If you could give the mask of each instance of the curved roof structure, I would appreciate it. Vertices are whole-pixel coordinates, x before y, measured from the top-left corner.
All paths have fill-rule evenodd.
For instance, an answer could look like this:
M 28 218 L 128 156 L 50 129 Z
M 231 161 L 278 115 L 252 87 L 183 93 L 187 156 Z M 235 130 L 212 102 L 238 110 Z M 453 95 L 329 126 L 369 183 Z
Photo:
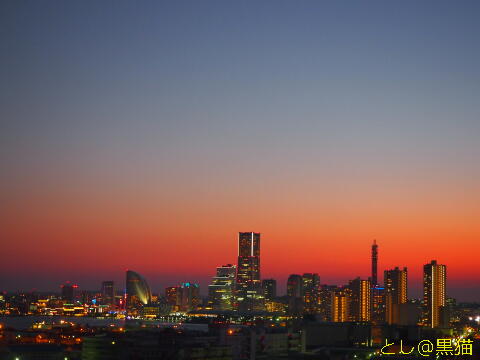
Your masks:
M 151 302 L 151 291 L 149 286 L 145 279 L 139 274 L 131 270 L 127 270 L 126 275 L 126 286 L 127 302 L 134 297 L 140 302 L 145 305 Z

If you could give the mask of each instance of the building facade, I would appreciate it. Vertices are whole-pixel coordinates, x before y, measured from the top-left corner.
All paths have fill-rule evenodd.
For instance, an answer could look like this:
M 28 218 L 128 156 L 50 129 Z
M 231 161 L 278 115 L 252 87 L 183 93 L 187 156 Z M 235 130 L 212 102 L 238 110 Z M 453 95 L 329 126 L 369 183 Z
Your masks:
M 302 276 L 297 274 L 292 274 L 288 277 L 287 284 L 287 296 L 290 298 L 301 298 L 302 296 Z
M 236 306 L 239 311 L 259 311 L 263 310 L 263 296 L 260 275 L 260 233 L 250 232 L 240 232 L 238 236 L 238 260 L 236 280 Z
M 406 266 L 402 271 L 397 267 L 391 270 L 386 270 L 384 273 L 385 301 L 386 305 L 386 322 L 389 324 L 400 324 L 400 304 L 405 304 L 408 299 L 408 275 Z
M 277 296 L 277 290 L 276 292 L 277 284 L 275 279 L 266 279 L 262 281 L 262 284 L 263 292 L 265 300 L 269 300 L 270 301 L 274 300 Z
M 332 291 L 331 306 L 332 306 L 331 311 L 331 322 L 346 322 L 350 321 L 350 312 L 351 290 L 348 288 L 340 288 Z
M 186 312 L 191 311 L 196 309 L 200 303 L 201 299 L 200 294 L 200 288 L 198 284 L 189 282 L 185 282 L 187 283 L 182 283 L 180 287 L 176 290 L 178 291 L 177 296 L 177 306 L 179 311 Z
M 381 286 L 377 285 L 372 287 L 372 311 L 371 318 L 372 324 L 376 325 L 380 325 L 386 323 L 386 313 L 385 292 L 385 288 Z
M 316 273 L 304 273 L 302 277 L 302 295 L 303 301 L 304 313 L 311 314 L 317 314 L 319 307 L 319 300 L 320 280 L 320 276 Z
M 324 284 L 320 285 L 319 294 L 319 316 L 320 320 L 326 322 L 333 321 L 332 312 L 332 303 L 333 295 L 338 289 L 338 285 L 328 285 Z
M 349 316 L 351 321 L 356 321 L 367 322 L 371 321 L 371 280 L 363 280 L 359 278 L 350 281 L 348 286 L 351 292 L 350 301 Z
M 165 287 L 165 300 L 166 302 L 170 307 L 172 311 L 178 311 L 178 305 L 177 307 L 179 292 L 179 286 L 173 286 L 169 287 Z
M 424 265 L 424 272 L 423 281 L 424 286 L 423 299 L 423 321 L 425 325 L 434 328 L 441 326 L 446 321 L 442 321 L 442 312 L 445 311 L 446 299 L 446 265 L 438 264 L 436 260 L 432 260 L 431 263 Z
M 234 302 L 234 294 L 236 270 L 236 265 L 228 264 L 216 268 L 216 274 L 208 288 L 208 306 L 216 310 L 233 310 Z

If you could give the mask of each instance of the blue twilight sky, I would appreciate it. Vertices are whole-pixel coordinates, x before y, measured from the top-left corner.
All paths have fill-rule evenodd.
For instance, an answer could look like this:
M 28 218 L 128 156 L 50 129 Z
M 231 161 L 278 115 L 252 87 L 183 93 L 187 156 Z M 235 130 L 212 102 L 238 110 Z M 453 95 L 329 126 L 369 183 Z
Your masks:
M 275 221 L 250 214 L 246 197 L 258 197 L 263 213 L 283 206 L 280 219 L 292 219 L 291 229 L 314 229 L 314 221 L 304 220 L 316 207 L 322 213 L 354 201 L 351 212 L 368 213 L 361 205 L 383 191 L 389 205 L 375 210 L 393 220 L 395 205 L 419 215 L 412 221 L 437 223 L 453 215 L 464 227 L 456 240 L 473 247 L 480 233 L 473 218 L 479 209 L 480 151 L 480 1 L 17 1 L 3 0 L 0 5 L 0 179 L 5 207 L 0 240 L 7 242 L 5 267 L 19 265 L 14 280 L 2 279 L 5 288 L 52 286 L 48 280 L 31 281 L 32 272 L 47 266 L 52 253 L 27 250 L 35 244 L 46 242 L 46 249 L 67 252 L 75 247 L 74 237 L 88 228 L 89 244 L 101 250 L 110 247 L 116 234 L 103 229 L 93 218 L 112 216 L 108 226 L 123 222 L 131 214 L 118 208 L 145 213 L 136 229 L 127 229 L 132 238 L 157 231 L 175 235 L 174 223 L 184 240 L 198 231 L 208 238 L 216 226 L 234 232 L 245 230 L 236 218 L 243 216 L 245 227 L 269 232 Z M 390 195 L 402 186 L 413 188 L 408 205 Z M 418 268 L 431 259 L 427 253 L 435 239 L 428 239 L 420 250 Z M 427 206 L 419 210 L 413 203 L 419 199 L 437 209 L 437 199 L 446 211 L 439 217 Z M 148 209 L 159 212 L 168 224 L 157 229 Z M 281 277 L 289 272 L 270 262 L 269 273 Z M 374 233 L 359 229 L 367 248 Z M 71 233 L 53 234 L 56 225 L 71 229 Z M 213 266 L 198 275 L 202 280 L 211 276 Z M 292 197 L 278 205 L 275 201 L 291 191 Z M 410 236 L 420 242 L 424 233 L 411 231 Z M 302 199 L 295 210 L 289 201 L 296 197 Z M 160 248 L 170 240 L 160 237 L 156 244 Z M 367 223 L 383 222 L 372 214 Z M 310 230 L 309 236 L 315 237 L 322 231 Z M 440 235 L 439 241 L 447 242 L 448 234 Z M 149 270 L 152 277 L 164 270 Z M 331 282 L 346 280 L 332 275 Z M 395 231 L 390 219 L 385 227 Z M 88 262 L 88 253 L 77 255 Z M 122 268 L 126 261 L 119 255 Z

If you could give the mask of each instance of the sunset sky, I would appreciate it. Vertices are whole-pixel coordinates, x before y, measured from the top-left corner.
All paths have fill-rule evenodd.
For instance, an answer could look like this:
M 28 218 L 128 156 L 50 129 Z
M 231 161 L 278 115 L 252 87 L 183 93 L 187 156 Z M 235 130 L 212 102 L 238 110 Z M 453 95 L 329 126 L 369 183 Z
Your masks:
M 447 266 L 448 295 L 464 300 L 480 300 L 480 3 L 476 1 L 22 1 L 7 0 L 0 2 L 0 290 L 54 290 L 67 279 L 86 289 L 98 289 L 102 280 L 123 281 L 126 267 L 145 275 L 155 293 L 183 281 L 199 281 L 203 294 L 216 266 L 236 262 L 237 231 L 261 231 L 261 277 L 275 277 L 282 291 L 290 273 L 319 272 L 323 284 L 342 284 L 358 276 L 370 276 L 370 246 L 374 238 L 379 242 L 379 271 L 396 266 L 408 266 L 411 297 L 420 295 L 422 265 L 434 259 Z

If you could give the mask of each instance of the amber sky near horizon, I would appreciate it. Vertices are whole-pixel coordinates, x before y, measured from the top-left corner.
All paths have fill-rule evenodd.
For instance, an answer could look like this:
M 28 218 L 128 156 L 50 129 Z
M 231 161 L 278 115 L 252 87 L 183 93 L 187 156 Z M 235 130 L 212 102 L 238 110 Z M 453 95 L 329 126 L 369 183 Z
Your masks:
M 407 265 L 414 296 L 420 287 L 422 266 L 433 259 L 447 265 L 449 294 L 467 300 L 480 300 L 478 257 L 480 249 L 480 96 L 479 3 L 474 1 L 331 2 L 303 1 L 80 1 L 1 1 L 0 5 L 0 238 L 1 244 L 0 289 L 53 289 L 66 280 L 76 281 L 84 288 L 95 288 L 106 278 L 121 281 L 126 267 L 146 275 L 155 291 L 181 281 L 200 281 L 204 289 L 216 266 L 236 262 L 236 234 L 240 231 L 262 232 L 262 277 L 273 277 L 284 283 L 289 273 L 319 272 L 323 283 L 342 284 L 356 276 L 369 277 L 371 241 L 378 238 L 380 255 L 379 270 Z

